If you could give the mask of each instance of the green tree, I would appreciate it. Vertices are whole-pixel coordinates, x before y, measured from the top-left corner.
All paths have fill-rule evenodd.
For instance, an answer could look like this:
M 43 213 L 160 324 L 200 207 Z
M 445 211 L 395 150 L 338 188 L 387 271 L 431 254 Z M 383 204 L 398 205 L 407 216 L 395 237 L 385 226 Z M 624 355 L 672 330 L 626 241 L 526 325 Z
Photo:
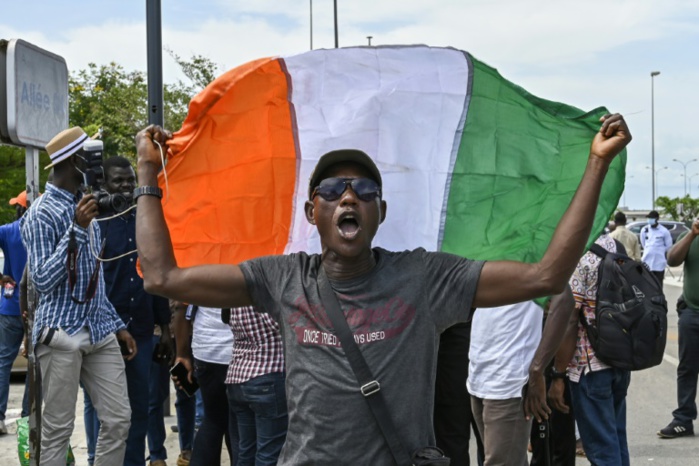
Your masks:
M 665 214 L 669 216 L 676 221 L 682 221 L 688 224 L 692 222 L 694 218 L 696 218 L 699 213 L 699 199 L 694 199 L 687 195 L 687 196 L 680 198 L 670 198 L 666 196 L 660 196 L 656 201 L 656 205 L 663 210 Z
M 134 135 L 148 123 L 148 102 L 147 75 L 140 71 L 126 72 L 121 65 L 112 63 L 100 66 L 91 63 L 87 69 L 74 73 L 69 80 L 69 116 L 71 124 L 81 126 L 91 135 L 102 129 L 105 155 L 109 156 L 118 154 L 133 158 L 135 154 Z M 164 110 L 164 125 L 168 128 L 180 128 L 186 115 L 188 104 L 195 92 L 195 87 L 179 81 L 173 84 L 165 84 L 163 90 Z
M 14 197 L 25 189 L 26 182 L 25 169 L 25 150 L 22 148 L 4 145 L 0 145 L 0 167 L 2 167 L 0 179 L 0 226 L 15 220 L 16 213 L 14 207 L 9 205 L 9 199 Z M 44 152 L 40 152 L 40 181 L 39 186 L 42 187 L 47 180 L 48 172 L 42 168 L 50 163 L 48 155 Z
M 207 86 L 211 82 L 215 79 L 218 73 L 218 65 L 206 57 L 199 55 L 193 55 L 190 60 L 184 60 L 170 49 L 166 48 L 167 52 L 176 62 L 187 78 L 200 90 Z

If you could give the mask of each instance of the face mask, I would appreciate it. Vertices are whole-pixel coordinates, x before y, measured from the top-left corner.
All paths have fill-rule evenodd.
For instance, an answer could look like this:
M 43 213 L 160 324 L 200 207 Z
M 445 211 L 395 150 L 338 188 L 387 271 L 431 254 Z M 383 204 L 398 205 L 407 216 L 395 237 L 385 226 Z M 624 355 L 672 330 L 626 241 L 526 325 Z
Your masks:
M 651 218 L 647 219 L 647 221 L 648 225 L 652 225 L 651 226 L 655 224 L 656 223 L 656 219 L 652 218 Z

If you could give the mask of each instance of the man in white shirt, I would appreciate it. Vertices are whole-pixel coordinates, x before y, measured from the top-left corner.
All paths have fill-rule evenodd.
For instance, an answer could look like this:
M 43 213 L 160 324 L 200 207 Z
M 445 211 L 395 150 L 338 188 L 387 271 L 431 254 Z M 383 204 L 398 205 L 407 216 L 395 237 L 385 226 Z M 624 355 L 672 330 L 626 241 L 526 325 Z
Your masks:
M 663 283 L 665 269 L 667 264 L 666 253 L 672 247 L 673 243 L 670 233 L 665 227 L 659 224 L 659 213 L 656 211 L 652 211 L 647 215 L 648 221 L 648 225 L 644 226 L 640 233 L 640 239 L 643 250 L 642 260 L 659 280 Z
M 564 292 L 551 298 L 549 317 L 542 336 L 543 309 L 532 301 L 483 310 L 477 309 L 473 317 L 470 350 L 469 372 L 466 385 L 471 398 L 473 416 L 483 441 L 485 453 L 485 466 L 528 466 L 527 445 L 530 436 L 532 416 L 538 420 L 547 419 L 550 412 L 546 400 L 543 372 L 559 347 L 575 304 L 569 288 Z

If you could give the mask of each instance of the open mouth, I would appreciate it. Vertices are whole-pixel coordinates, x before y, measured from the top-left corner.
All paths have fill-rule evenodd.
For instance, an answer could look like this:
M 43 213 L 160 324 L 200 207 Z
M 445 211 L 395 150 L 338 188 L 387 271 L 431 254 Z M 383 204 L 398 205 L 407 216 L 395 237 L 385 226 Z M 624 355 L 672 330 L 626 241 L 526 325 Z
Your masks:
M 350 240 L 355 238 L 358 234 L 361 229 L 359 223 L 353 214 L 347 214 L 342 216 L 341 216 L 337 225 L 339 233 L 342 238 Z

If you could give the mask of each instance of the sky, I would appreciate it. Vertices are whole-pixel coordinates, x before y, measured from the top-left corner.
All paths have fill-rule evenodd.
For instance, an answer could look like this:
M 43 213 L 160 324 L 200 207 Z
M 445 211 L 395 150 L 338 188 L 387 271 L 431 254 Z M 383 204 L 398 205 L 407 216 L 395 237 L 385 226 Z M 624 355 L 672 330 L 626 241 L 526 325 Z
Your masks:
M 371 45 L 420 44 L 457 47 L 496 68 L 506 78 L 540 97 L 572 105 L 587 111 L 600 106 L 624 114 L 634 137 L 628 148 L 626 191 L 619 202 L 633 209 L 649 209 L 651 204 L 651 153 L 655 148 L 656 194 L 674 197 L 685 194 L 685 170 L 689 193 L 699 198 L 699 3 L 695 0 L 577 0 L 337 0 L 339 46 L 368 45 L 367 36 L 372 36 Z M 214 61 L 222 72 L 259 57 L 297 55 L 312 48 L 334 48 L 333 0 L 165 0 L 161 2 L 163 46 L 184 58 L 202 54 Z M 3 0 L 0 9 L 0 39 L 20 38 L 65 58 L 70 72 L 86 68 L 89 63 L 104 64 L 116 62 L 128 70 L 146 70 L 146 0 L 113 0 L 60 2 L 53 0 Z M 166 83 L 186 79 L 166 51 L 163 55 L 163 75 Z M 651 79 L 651 71 L 661 72 Z

